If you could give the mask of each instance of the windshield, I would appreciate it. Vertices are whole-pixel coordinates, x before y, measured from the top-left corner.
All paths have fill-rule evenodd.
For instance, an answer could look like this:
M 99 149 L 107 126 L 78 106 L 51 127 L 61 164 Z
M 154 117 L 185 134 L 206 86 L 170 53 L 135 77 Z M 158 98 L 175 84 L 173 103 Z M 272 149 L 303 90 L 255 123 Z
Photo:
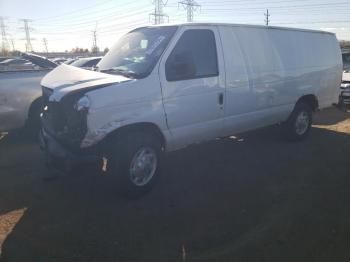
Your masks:
M 117 43 L 102 59 L 97 66 L 99 71 L 109 73 L 124 74 L 138 78 L 146 77 L 153 69 L 177 28 L 176 26 L 169 26 L 165 27 L 160 27 L 140 28 L 130 32 L 121 38 Z

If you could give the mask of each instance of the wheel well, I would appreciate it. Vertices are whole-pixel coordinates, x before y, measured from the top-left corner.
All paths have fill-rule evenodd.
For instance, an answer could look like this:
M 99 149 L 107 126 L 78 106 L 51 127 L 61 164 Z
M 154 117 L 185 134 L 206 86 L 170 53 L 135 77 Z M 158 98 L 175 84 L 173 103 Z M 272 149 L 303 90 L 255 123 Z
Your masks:
M 166 146 L 166 141 L 164 136 L 158 126 L 152 123 L 135 123 L 137 124 L 132 124 L 124 126 L 112 132 L 106 137 L 105 141 L 108 143 L 112 140 L 110 139 L 116 139 L 116 138 L 128 133 L 137 131 L 138 132 L 143 132 L 155 135 L 160 141 L 163 148 Z
M 309 94 L 310 95 L 305 95 L 300 98 L 299 99 L 297 102 L 298 103 L 302 102 L 308 104 L 310 107 L 311 105 L 312 110 L 315 111 L 317 110 L 319 106 L 318 101 L 315 95 Z

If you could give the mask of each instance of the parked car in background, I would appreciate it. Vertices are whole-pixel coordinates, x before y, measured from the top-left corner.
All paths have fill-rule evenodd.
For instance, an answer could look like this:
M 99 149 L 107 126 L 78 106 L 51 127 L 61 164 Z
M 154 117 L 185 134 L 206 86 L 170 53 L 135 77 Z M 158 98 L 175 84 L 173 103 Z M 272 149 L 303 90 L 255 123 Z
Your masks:
M 49 59 L 52 61 L 57 64 L 65 63 L 67 60 L 66 58 L 55 58 L 53 59 Z
M 29 70 L 36 69 L 34 64 L 24 59 L 14 58 L 9 58 L 0 62 L 0 71 L 6 71 L 25 70 Z
M 5 60 L 10 58 L 8 57 L 0 57 L 0 62 L 4 61 Z
M 64 63 L 69 65 L 70 64 L 71 64 L 77 60 L 79 59 L 77 58 L 71 58 L 66 61 Z
M 334 34 L 320 31 L 286 28 L 244 25 L 195 23 L 169 26 L 154 26 L 135 29 L 122 38 L 100 61 L 95 72 L 61 64 L 42 79 L 44 110 L 42 119 L 43 127 L 40 141 L 51 166 L 67 171 L 82 161 L 107 159 L 107 170 L 117 179 L 116 188 L 128 196 L 138 196 L 149 190 L 158 176 L 162 153 L 176 150 L 189 145 L 270 125 L 281 123 L 287 139 L 294 141 L 304 139 L 310 131 L 313 111 L 328 107 L 338 102 L 342 71 L 342 62 L 339 44 Z
M 343 74 L 341 86 L 340 104 L 344 104 L 346 105 L 350 104 L 350 71 L 344 71 Z
M 98 64 L 102 57 L 87 57 L 85 58 L 80 58 L 70 64 L 71 65 L 77 67 L 83 68 L 86 69 L 90 69 L 94 67 Z
M 36 135 L 40 127 L 40 114 L 42 102 L 41 97 L 41 91 L 40 80 L 52 69 L 58 65 L 45 58 L 32 54 L 22 54 L 22 57 L 34 64 L 38 69 L 26 70 L 22 71 L 18 70 L 9 72 L 0 72 L 0 132 L 9 131 L 19 128 L 27 127 L 28 132 Z

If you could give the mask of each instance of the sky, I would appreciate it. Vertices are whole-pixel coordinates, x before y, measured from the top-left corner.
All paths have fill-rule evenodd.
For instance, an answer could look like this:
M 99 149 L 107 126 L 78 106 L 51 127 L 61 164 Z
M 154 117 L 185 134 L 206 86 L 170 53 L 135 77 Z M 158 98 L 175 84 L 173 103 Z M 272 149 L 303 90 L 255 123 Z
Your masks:
M 30 33 L 31 41 L 34 51 L 40 52 L 45 50 L 43 39 L 46 38 L 49 51 L 63 51 L 78 47 L 91 49 L 93 41 L 93 31 L 97 31 L 97 44 L 100 49 L 109 48 L 117 41 L 119 37 L 136 27 L 152 24 L 153 22 L 149 14 L 154 12 L 155 7 L 152 0 L 71 0 L 0 0 L 0 16 L 3 17 L 8 41 L 11 48 L 12 39 L 16 50 L 25 51 L 25 41 L 24 22 L 19 19 L 30 19 L 29 25 L 31 29 Z M 194 22 L 221 22 L 264 25 L 266 9 L 269 9 L 270 17 L 270 25 L 324 30 L 336 33 L 339 40 L 350 40 L 350 0 L 220 0 L 195 0 L 200 5 L 194 13 Z M 187 15 L 185 10 L 178 0 L 163 0 L 164 5 L 163 11 L 168 17 L 164 22 L 186 22 Z

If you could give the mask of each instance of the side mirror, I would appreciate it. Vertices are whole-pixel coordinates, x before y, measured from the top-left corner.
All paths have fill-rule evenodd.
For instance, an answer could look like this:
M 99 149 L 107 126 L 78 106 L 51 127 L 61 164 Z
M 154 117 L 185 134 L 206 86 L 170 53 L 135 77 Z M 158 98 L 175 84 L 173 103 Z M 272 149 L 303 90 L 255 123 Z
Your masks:
M 170 57 L 166 64 L 166 76 L 168 81 L 174 81 L 190 79 L 195 78 L 196 74 L 196 70 L 192 55 L 188 52 L 183 52 Z

